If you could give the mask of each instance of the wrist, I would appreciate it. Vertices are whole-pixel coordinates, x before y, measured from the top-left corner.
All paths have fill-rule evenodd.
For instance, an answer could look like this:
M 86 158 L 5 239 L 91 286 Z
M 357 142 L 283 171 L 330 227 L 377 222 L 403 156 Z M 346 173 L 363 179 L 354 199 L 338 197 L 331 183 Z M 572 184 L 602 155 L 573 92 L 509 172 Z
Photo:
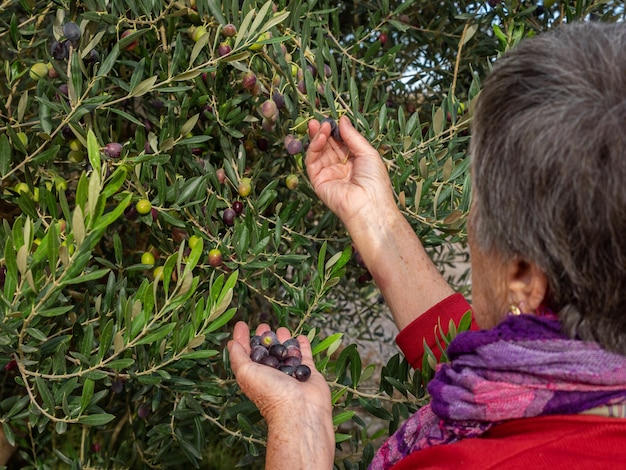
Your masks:
M 310 423 L 321 429 L 325 429 L 329 428 L 334 434 L 332 422 L 332 407 L 330 401 L 326 406 L 302 402 L 297 405 L 283 406 L 278 405 L 273 409 L 263 415 L 270 429 L 280 429 L 293 427 L 295 422 L 301 422 Z
M 266 468 L 285 468 L 285 462 L 289 463 L 288 468 L 295 470 L 328 470 L 333 469 L 335 448 L 334 428 L 332 422 L 332 414 L 330 410 L 321 410 L 306 406 L 296 413 L 283 413 L 275 415 L 268 423 L 268 440 Z

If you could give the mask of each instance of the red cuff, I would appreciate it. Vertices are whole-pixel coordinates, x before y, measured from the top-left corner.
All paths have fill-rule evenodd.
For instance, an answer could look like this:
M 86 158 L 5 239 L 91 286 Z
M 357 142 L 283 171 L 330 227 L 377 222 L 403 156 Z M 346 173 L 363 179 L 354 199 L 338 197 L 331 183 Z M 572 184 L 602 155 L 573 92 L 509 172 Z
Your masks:
M 444 299 L 432 307 L 414 320 L 399 333 L 396 338 L 396 342 L 413 368 L 418 370 L 422 365 L 422 360 L 424 353 L 424 340 L 436 356 L 439 357 L 440 351 L 435 338 L 439 336 L 437 332 L 439 325 L 444 329 L 443 333 L 447 335 L 449 322 L 452 319 L 456 325 L 467 311 L 471 311 L 471 306 L 461 294 L 457 293 Z M 473 318 L 471 330 L 478 329 Z

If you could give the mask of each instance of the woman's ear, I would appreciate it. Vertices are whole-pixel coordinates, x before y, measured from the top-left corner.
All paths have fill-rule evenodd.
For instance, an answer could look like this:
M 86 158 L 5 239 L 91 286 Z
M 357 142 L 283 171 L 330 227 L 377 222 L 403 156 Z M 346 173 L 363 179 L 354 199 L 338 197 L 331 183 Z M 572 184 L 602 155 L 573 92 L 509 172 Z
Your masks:
M 511 303 L 519 306 L 523 313 L 532 313 L 543 303 L 547 293 L 548 283 L 546 275 L 536 264 L 520 258 L 515 258 L 507 263 L 506 276 L 506 281 L 509 299 Z

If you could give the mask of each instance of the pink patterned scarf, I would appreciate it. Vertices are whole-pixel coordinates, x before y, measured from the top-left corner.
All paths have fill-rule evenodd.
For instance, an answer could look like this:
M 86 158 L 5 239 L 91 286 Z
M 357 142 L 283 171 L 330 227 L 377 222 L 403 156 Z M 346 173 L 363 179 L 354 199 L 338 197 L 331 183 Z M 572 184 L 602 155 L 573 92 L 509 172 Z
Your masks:
M 379 449 L 370 466 L 370 470 L 388 469 L 413 452 L 436 445 L 453 443 L 465 438 L 479 436 L 495 425 L 506 420 L 553 414 L 576 414 L 599 406 L 624 402 L 626 398 L 626 357 L 605 351 L 596 343 L 570 339 L 561 332 L 560 324 L 554 315 L 541 316 L 521 315 L 508 317 L 494 329 L 461 333 L 450 344 L 447 352 L 451 363 L 441 364 L 428 387 L 431 398 L 430 404 L 418 410 Z

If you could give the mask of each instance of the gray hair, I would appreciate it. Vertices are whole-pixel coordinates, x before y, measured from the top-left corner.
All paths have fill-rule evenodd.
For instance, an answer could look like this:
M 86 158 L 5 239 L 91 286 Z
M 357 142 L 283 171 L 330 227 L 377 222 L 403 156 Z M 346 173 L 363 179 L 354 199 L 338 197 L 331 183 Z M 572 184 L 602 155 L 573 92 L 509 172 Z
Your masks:
M 579 23 L 564 26 L 524 41 L 497 61 L 486 80 L 474 114 L 471 150 L 475 206 L 472 224 L 477 242 L 482 250 L 493 250 L 506 259 L 520 258 L 537 264 L 549 278 L 546 306 L 557 312 L 568 335 L 598 342 L 606 349 L 626 354 L 626 24 Z

